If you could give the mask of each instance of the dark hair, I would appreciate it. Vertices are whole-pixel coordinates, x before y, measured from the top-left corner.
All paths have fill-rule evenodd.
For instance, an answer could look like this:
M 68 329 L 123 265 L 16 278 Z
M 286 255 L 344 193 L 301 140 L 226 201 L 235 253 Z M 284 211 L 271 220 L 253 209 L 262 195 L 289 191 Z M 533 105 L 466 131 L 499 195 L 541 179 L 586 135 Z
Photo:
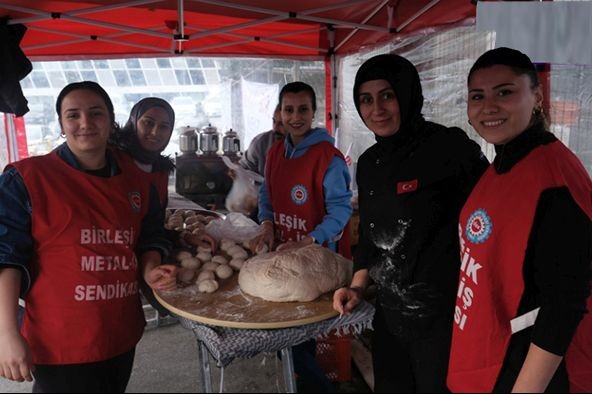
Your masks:
M 316 95 L 313 88 L 309 85 L 303 82 L 294 82 L 286 84 L 281 90 L 279 96 L 279 104 L 281 108 L 283 98 L 286 93 L 298 93 L 303 92 L 308 93 L 311 99 L 313 112 L 316 112 L 317 107 L 316 104 Z
M 494 49 L 490 50 L 481 55 L 472 66 L 469 72 L 467 81 L 469 82 L 473 73 L 478 70 L 491 67 L 497 65 L 502 65 L 510 67 L 517 75 L 527 75 L 531 82 L 531 88 L 537 87 L 540 83 L 537 72 L 536 67 L 527 55 L 515 49 L 504 47 Z
M 59 119 L 61 120 L 61 109 L 63 100 L 67 95 L 73 91 L 78 90 L 89 90 L 95 93 L 102 98 L 107 108 L 114 129 L 118 129 L 118 125 L 115 122 L 114 106 L 109 96 L 105 90 L 97 83 L 92 81 L 84 81 L 82 82 L 78 82 L 72 83 L 64 87 L 57 97 L 56 104 L 56 111 Z
M 498 65 L 502 65 L 511 68 L 516 75 L 527 75 L 530 80 L 530 85 L 531 89 L 538 87 L 540 83 L 536 67 L 527 55 L 515 49 L 504 47 L 500 47 L 488 51 L 482 54 L 476 61 L 471 68 L 468 75 L 467 83 L 469 83 L 474 72 L 481 69 L 492 67 Z M 547 130 L 549 129 L 548 124 L 548 119 L 542 110 L 537 110 L 533 113 L 532 124 L 541 124 Z

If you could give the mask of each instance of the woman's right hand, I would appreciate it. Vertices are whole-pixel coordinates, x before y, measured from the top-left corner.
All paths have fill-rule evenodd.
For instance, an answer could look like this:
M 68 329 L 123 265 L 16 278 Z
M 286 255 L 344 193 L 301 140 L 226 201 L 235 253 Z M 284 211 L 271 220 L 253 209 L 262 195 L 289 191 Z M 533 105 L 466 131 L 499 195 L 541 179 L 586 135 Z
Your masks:
M 353 309 L 361 302 L 363 294 L 363 289 L 359 287 L 343 287 L 335 291 L 333 298 L 333 308 L 342 315 L 346 315 L 350 314 Z
M 20 382 L 27 381 L 31 382 L 33 379 L 32 374 L 33 368 L 32 359 L 30 354 L 28 345 L 23 337 L 17 330 L 13 332 L 8 332 L 0 333 L 0 349 L 3 349 L 0 353 L 0 376 L 13 381 Z
M 274 238 L 274 232 L 273 223 L 270 221 L 264 221 L 259 227 L 259 233 L 256 237 L 251 240 L 249 244 L 249 247 L 252 251 L 261 250 L 265 244 L 270 252 L 273 250 Z

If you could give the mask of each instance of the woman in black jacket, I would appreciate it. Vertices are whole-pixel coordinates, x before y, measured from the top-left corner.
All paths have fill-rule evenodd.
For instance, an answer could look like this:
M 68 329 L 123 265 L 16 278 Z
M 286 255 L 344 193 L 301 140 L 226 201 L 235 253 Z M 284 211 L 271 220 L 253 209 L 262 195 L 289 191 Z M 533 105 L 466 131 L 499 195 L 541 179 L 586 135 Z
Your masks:
M 418 71 L 407 59 L 390 53 L 366 60 L 357 73 L 354 86 L 354 101 L 362 120 L 375 135 L 377 143 L 368 149 L 358 160 L 357 181 L 359 190 L 360 240 L 354 258 L 354 276 L 350 287 L 337 290 L 334 296 L 334 308 L 340 312 L 348 313 L 359 303 L 370 279 L 376 284 L 378 292 L 374 323 L 373 358 L 376 392 L 445 392 L 454 304 L 459 272 L 458 217 L 460 210 L 471 189 L 488 165 L 478 145 L 461 130 L 426 121 L 422 115 L 423 97 Z

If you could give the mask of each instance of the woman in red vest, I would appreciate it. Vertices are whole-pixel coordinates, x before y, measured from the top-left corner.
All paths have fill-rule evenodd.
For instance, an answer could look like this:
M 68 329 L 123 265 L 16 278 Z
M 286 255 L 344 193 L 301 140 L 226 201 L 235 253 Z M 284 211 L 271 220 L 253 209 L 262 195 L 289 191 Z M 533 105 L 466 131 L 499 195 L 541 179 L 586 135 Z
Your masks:
M 316 106 L 316 96 L 311 86 L 301 82 L 294 82 L 284 86 L 279 94 L 282 122 L 287 133 L 286 138 L 273 144 L 268 154 L 265 170 L 265 181 L 260 190 L 259 213 L 262 235 L 253 241 L 253 251 L 265 244 L 271 251 L 278 242 L 281 248 L 295 248 L 317 243 L 323 245 L 346 256 L 350 256 L 349 232 L 346 227 L 352 213 L 349 171 L 342 155 L 334 145 L 334 140 L 325 129 L 312 127 Z M 315 340 L 294 347 L 294 362 L 299 392 L 332 392 L 333 388 L 315 360 Z
M 456 288 L 459 269 L 457 228 L 458 214 L 470 191 L 488 165 L 478 145 L 459 128 L 449 127 L 425 120 L 422 111 L 424 100 L 419 73 L 410 61 L 395 54 L 385 54 L 368 59 L 357 72 L 353 92 L 354 103 L 363 122 L 374 135 L 376 142 L 360 156 L 357 169 L 357 181 L 359 193 L 360 237 L 354 257 L 354 276 L 350 286 L 336 291 L 334 297 L 334 309 L 347 314 L 359 303 L 371 279 L 376 286 L 377 296 L 372 347 L 375 392 L 446 392 L 446 380 Z
M 459 226 L 461 250 L 461 270 L 457 298 L 448 384 L 452 392 L 562 392 L 592 389 L 592 320 L 586 312 L 587 298 L 590 309 L 590 263 L 592 259 L 592 182 L 586 170 L 574 154 L 549 131 L 543 111 L 543 95 L 536 68 L 525 54 L 509 48 L 497 48 L 482 55 L 471 68 L 468 78 L 468 121 L 486 141 L 495 145 L 497 157 L 475 187 L 461 212 Z
M 160 265 L 162 255 L 168 253 L 162 222 L 153 220 L 162 214 L 153 210 L 160 205 L 150 197 L 150 182 L 128 155 L 107 148 L 108 137 L 116 127 L 112 102 L 106 92 L 95 82 L 81 82 L 67 85 L 58 96 L 56 107 L 65 143 L 49 154 L 12 163 L 0 177 L 0 318 L 2 334 L 0 338 L 0 374 L 5 378 L 18 381 L 35 379 L 33 392 L 124 392 L 131 372 L 136 344 L 142 335 L 145 322 L 138 291 L 138 280 L 141 276 L 154 290 L 175 288 L 175 267 Z M 17 310 L 19 296 L 26 304 L 24 319 L 19 333 Z

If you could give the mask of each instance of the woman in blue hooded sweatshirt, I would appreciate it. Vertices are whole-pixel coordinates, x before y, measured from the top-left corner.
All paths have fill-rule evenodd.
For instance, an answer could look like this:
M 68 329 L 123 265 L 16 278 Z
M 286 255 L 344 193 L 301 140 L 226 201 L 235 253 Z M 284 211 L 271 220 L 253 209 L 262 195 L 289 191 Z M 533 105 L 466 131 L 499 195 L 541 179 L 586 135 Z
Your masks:
M 261 235 L 253 241 L 256 248 L 265 244 L 271 251 L 277 243 L 280 248 L 294 248 L 319 243 L 350 258 L 349 232 L 346 227 L 352 213 L 349 171 L 342 154 L 334 146 L 334 140 L 325 128 L 312 128 L 316 106 L 316 96 L 313 88 L 302 82 L 294 82 L 284 86 L 279 94 L 282 122 L 287 134 L 285 139 L 274 144 L 268 153 L 265 180 L 260 190 L 259 209 L 259 218 L 261 225 Z M 295 370 L 298 376 L 299 391 L 311 390 L 332 391 L 332 387 L 314 360 L 315 340 L 294 347 Z

